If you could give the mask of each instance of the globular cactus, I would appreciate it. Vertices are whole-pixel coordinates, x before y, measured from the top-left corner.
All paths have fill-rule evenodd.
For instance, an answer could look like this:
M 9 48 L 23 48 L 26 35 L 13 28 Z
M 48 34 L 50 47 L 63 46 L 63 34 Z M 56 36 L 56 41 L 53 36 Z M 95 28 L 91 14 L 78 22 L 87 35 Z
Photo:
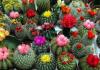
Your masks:
M 31 49 L 33 48 L 29 47 L 31 46 L 26 44 L 23 44 L 19 45 L 17 49 L 15 51 L 13 57 L 13 61 L 15 65 L 18 69 L 24 70 L 28 70 L 32 67 L 35 62 L 35 58 L 36 56 L 34 50 Z
M 38 57 L 37 55 L 36 68 L 38 70 L 55 70 L 56 68 L 56 63 L 54 55 L 51 53 L 44 53 L 40 54 Z
M 75 63 L 76 59 L 73 54 L 64 52 L 62 52 L 57 59 L 57 64 L 58 70 L 75 70 L 76 66 L 76 61 Z

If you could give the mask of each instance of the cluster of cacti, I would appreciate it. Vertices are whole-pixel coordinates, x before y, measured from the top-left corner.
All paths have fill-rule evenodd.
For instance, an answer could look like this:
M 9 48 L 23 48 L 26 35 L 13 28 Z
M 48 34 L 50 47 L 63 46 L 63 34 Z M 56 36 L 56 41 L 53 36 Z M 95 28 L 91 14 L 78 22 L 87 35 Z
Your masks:
M 76 66 L 76 58 L 74 57 L 75 56 L 70 53 L 62 52 L 61 55 L 60 54 L 57 60 L 57 66 L 59 70 L 75 70 Z
M 56 68 L 56 63 L 54 55 L 51 53 L 43 53 L 38 56 L 37 57 L 36 65 L 36 69 L 41 70 L 55 70 Z
M 61 70 L 73 70 L 78 68 L 79 69 L 82 67 L 81 70 L 99 70 L 99 66 L 97 57 L 93 55 L 90 55 L 86 60 L 88 60 L 86 64 L 85 61 L 82 64 L 82 66 L 79 63 L 81 59 L 88 55 L 89 54 L 94 54 L 99 56 L 100 50 L 99 45 L 100 47 L 99 39 L 99 37 L 98 33 L 100 32 L 99 12 L 97 15 L 97 9 L 95 9 L 91 8 L 91 4 L 86 3 L 86 1 L 84 4 L 83 0 L 0 0 L 0 49 L 0 70 L 18 69 L 19 70 L 31 70 L 35 69 L 40 70 L 56 70 L 54 69 Z M 85 63 L 86 67 L 85 69 L 84 67 L 83 69 Z

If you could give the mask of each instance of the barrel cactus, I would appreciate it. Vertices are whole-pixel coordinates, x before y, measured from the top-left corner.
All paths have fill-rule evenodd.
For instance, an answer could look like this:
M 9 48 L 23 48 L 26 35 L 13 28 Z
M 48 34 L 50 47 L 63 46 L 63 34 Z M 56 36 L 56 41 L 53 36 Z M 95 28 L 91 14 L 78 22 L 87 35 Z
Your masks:
M 69 51 L 70 47 L 69 43 L 69 39 L 63 35 L 61 35 L 63 34 L 59 35 L 55 38 L 57 39 L 52 40 L 51 43 L 51 51 L 58 56 L 59 55 L 62 53 L 60 52 L 67 51 L 65 52 Z
M 22 45 L 19 45 L 17 49 L 14 53 L 13 57 L 13 61 L 17 68 L 23 70 L 29 70 L 33 65 L 35 61 L 35 55 L 36 57 L 35 53 L 29 45 L 25 44 L 20 44 Z
M 0 50 L 0 69 L 3 70 L 7 70 L 13 67 L 12 60 L 13 57 L 11 51 L 6 47 L 1 47 Z
M 70 53 L 62 52 L 61 55 L 60 54 L 57 60 L 57 64 L 58 70 L 75 70 L 76 66 L 76 60 L 74 56 L 75 55 L 73 55 Z
M 93 54 L 89 54 L 89 55 L 80 60 L 80 64 L 81 70 L 99 70 L 100 68 L 100 61 L 98 56 Z
M 40 14 L 47 10 L 50 10 L 50 0 L 36 0 L 37 8 L 37 12 Z
M 52 53 L 44 53 L 40 54 L 38 57 L 37 55 L 36 68 L 38 70 L 55 70 L 56 66 L 56 62 L 54 57 Z
M 72 48 L 72 52 L 77 58 L 81 58 L 84 57 L 89 54 L 94 52 L 94 48 L 91 46 L 84 46 L 84 44 L 83 44 L 79 42 L 75 44 L 74 45 Z
M 46 22 L 55 24 L 57 20 L 56 17 L 56 15 L 52 12 L 49 10 L 45 11 L 44 11 L 40 18 L 40 23 L 42 24 Z
M 37 54 L 44 53 L 42 52 L 47 52 L 47 51 L 50 46 L 50 44 L 49 44 L 44 36 L 36 36 L 34 39 L 33 43 L 32 44 L 33 49 L 35 50 Z

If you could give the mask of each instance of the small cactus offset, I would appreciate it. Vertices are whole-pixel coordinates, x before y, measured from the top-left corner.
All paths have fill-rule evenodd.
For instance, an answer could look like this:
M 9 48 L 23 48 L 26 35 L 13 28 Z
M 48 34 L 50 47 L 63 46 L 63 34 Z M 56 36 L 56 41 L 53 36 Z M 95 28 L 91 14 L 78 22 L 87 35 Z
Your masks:
M 7 70 L 13 67 L 12 60 L 13 57 L 11 52 L 8 48 L 4 46 L 5 47 L 0 48 L 0 70 Z
M 42 52 L 47 52 L 50 46 L 50 44 L 49 44 L 44 36 L 36 36 L 34 39 L 33 43 L 32 44 L 33 49 L 35 50 L 37 54 L 44 53 Z
M 57 38 L 51 41 L 51 51 L 58 56 L 59 54 L 60 56 L 61 52 L 66 51 L 66 52 L 70 50 L 70 47 L 69 42 L 70 42 L 68 38 L 63 35 L 58 35 Z
M 57 22 L 56 15 L 52 12 L 49 10 L 45 11 L 44 11 L 40 18 L 40 24 L 42 24 L 46 22 L 48 23 L 52 23 L 55 24 Z
M 62 52 L 61 55 L 60 54 L 57 60 L 57 64 L 58 70 L 75 70 L 76 66 L 76 60 L 75 62 L 76 58 L 74 57 L 75 56 L 70 53 Z
M 55 58 L 52 53 L 41 53 L 38 57 L 37 55 L 36 68 L 38 70 L 55 70 L 56 68 L 56 63 Z
M 32 49 L 29 45 L 25 44 L 20 44 L 22 45 L 19 45 L 15 52 L 13 57 L 13 61 L 17 68 L 23 70 L 28 70 L 32 67 L 35 62 L 35 55 L 36 57 L 34 50 L 32 50 Z

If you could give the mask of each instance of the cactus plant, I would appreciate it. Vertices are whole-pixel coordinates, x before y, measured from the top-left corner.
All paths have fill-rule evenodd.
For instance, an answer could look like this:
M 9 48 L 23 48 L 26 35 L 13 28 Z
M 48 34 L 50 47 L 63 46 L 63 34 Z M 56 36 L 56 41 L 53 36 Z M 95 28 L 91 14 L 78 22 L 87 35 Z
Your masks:
M 44 53 L 40 54 L 38 57 L 37 55 L 36 68 L 38 70 L 55 70 L 56 66 L 56 62 L 54 57 L 52 53 Z
M 52 40 L 51 43 L 51 51 L 58 56 L 59 54 L 60 56 L 61 52 L 66 51 L 66 52 L 70 50 L 69 39 L 63 35 L 61 34 L 62 35 L 58 35 L 57 38 Z
M 96 55 L 90 54 L 80 60 L 80 64 L 81 70 L 99 70 L 100 68 L 100 61 L 98 56 Z
M 49 10 L 48 11 L 44 11 L 40 18 L 40 24 L 42 24 L 46 22 L 48 23 L 52 23 L 55 24 L 57 22 L 56 15 L 52 12 Z
M 100 46 L 100 36 L 99 34 L 96 40 L 96 44 L 98 45 L 99 48 Z
M 44 53 L 42 52 L 47 52 L 47 50 L 50 46 L 50 44 L 49 44 L 44 36 L 36 36 L 34 39 L 33 43 L 32 44 L 33 49 L 35 50 L 37 54 Z
M 5 47 L 1 46 L 3 47 L 0 47 L 0 69 L 3 70 L 7 70 L 13 67 L 12 60 L 13 57 L 11 52 L 8 48 L 4 46 Z
M 23 70 L 29 70 L 33 65 L 35 61 L 35 55 L 36 57 L 34 50 L 32 50 L 32 49 L 29 45 L 25 44 L 20 44 L 22 45 L 19 45 L 17 49 L 14 53 L 13 57 L 13 61 L 17 68 Z
M 58 70 L 75 70 L 76 66 L 76 61 L 74 60 L 76 60 L 74 56 L 75 55 L 73 55 L 70 53 L 62 52 L 61 55 L 60 54 L 57 60 L 57 64 Z

